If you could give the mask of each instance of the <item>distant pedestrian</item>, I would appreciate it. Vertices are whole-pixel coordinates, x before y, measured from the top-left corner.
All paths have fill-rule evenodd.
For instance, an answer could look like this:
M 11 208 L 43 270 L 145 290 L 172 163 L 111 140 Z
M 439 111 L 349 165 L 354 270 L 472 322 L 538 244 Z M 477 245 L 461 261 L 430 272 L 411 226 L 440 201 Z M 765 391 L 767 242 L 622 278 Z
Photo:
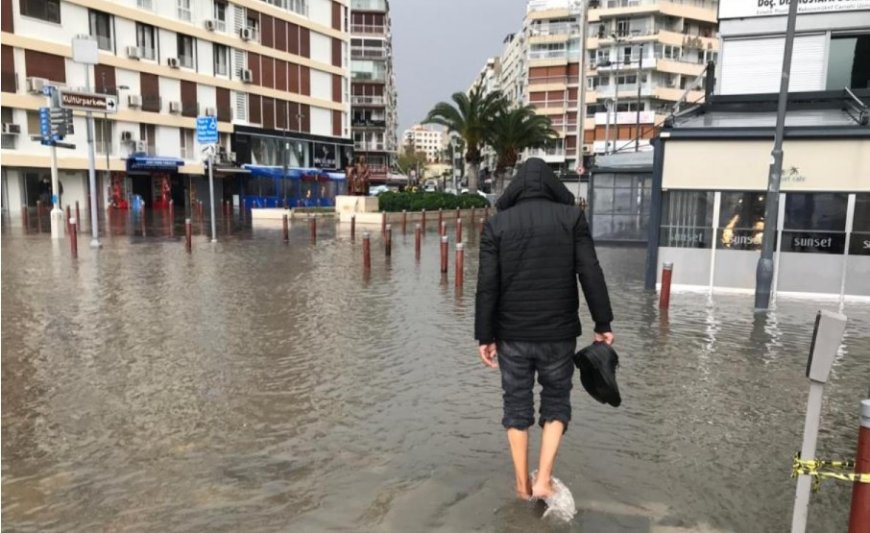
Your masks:
M 497 204 L 498 212 L 485 226 L 480 245 L 479 276 L 476 299 L 475 335 L 480 344 L 480 356 L 486 366 L 501 369 L 504 414 L 502 422 L 506 429 L 515 471 L 517 495 L 522 498 L 551 498 L 554 494 L 552 473 L 560 442 L 571 418 L 570 394 L 574 369 L 573 357 L 581 327 L 578 315 L 578 277 L 594 323 L 594 340 L 611 344 L 614 339 L 611 329 L 612 313 L 608 292 L 584 213 L 574 205 L 574 197 L 541 158 L 532 158 L 522 165 Z M 536 373 L 542 388 L 538 422 L 543 427 L 538 472 L 533 487 L 530 482 L 528 464 L 528 428 L 534 424 L 533 386 Z

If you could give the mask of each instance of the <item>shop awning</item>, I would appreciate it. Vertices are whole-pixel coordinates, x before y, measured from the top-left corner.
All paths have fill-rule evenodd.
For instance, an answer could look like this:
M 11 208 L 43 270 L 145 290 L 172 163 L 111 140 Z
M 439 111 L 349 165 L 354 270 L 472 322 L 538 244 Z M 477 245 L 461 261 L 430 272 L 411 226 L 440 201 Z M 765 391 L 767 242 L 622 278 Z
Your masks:
M 296 180 L 302 179 L 309 181 L 321 181 L 326 180 L 341 181 L 346 179 L 345 174 L 336 172 L 327 172 L 321 169 L 313 168 L 287 167 L 286 172 L 287 179 Z M 268 177 L 280 179 L 284 174 L 284 169 L 280 166 L 271 166 L 247 164 L 242 167 L 250 172 L 252 177 Z
M 153 171 L 176 172 L 180 166 L 184 166 L 184 161 L 180 159 L 168 157 L 139 155 L 134 155 L 126 159 L 126 165 L 127 171 Z

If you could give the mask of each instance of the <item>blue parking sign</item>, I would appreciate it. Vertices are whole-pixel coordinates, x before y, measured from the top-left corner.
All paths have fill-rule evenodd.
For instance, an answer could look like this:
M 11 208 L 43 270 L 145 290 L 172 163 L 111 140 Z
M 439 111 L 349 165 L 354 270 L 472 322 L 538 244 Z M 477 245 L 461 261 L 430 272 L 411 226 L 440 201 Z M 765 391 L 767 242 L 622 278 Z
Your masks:
M 50 111 L 48 107 L 41 107 L 39 110 L 39 114 L 40 136 L 44 139 L 51 137 L 51 128 Z
M 209 144 L 214 144 L 218 142 L 218 130 L 216 117 L 212 116 L 198 116 L 196 124 L 197 142 L 202 145 Z

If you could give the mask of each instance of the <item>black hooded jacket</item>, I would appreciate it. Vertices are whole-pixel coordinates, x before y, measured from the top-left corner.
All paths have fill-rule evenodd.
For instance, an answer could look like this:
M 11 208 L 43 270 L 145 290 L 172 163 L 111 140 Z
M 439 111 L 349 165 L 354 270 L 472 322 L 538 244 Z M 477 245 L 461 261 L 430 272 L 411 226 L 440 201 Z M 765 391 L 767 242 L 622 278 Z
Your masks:
M 578 313 L 579 302 L 577 284 L 578 276 L 595 325 L 595 332 L 608 332 L 613 318 L 607 289 L 583 211 L 574 205 L 574 197 L 542 159 L 532 158 L 522 165 L 497 204 L 498 213 L 486 224 L 481 238 L 475 321 L 475 337 L 482 344 L 502 340 L 543 342 L 573 339 L 582 334 Z

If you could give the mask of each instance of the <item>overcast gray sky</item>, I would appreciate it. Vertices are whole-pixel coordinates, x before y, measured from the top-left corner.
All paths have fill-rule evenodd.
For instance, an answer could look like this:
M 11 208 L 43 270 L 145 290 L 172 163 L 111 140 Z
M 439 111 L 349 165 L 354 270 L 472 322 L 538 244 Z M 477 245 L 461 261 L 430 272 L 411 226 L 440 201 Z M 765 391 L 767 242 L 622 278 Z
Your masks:
M 423 119 L 432 106 L 439 101 L 448 99 L 453 92 L 465 90 L 483 66 L 488 57 L 500 55 L 503 47 L 502 40 L 509 33 L 521 30 L 527 0 L 390 0 L 391 10 L 394 60 L 399 96 L 399 135 L 411 125 Z

